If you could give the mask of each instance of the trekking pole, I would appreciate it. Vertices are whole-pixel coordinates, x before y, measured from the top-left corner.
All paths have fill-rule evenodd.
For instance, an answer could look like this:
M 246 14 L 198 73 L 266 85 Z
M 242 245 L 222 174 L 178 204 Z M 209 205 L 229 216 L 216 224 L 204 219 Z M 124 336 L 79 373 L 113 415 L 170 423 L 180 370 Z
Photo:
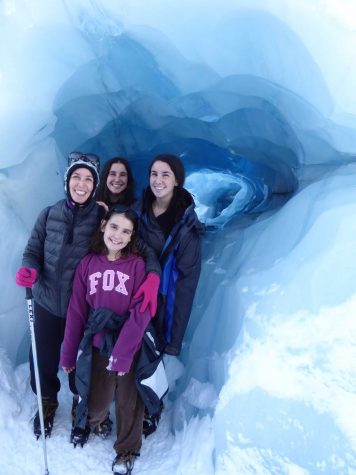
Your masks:
M 33 361 L 35 376 L 37 398 L 39 413 L 40 424 L 42 436 L 45 471 L 44 475 L 49 475 L 47 460 L 46 440 L 44 427 L 44 423 L 42 401 L 40 382 L 38 366 L 37 354 L 35 337 L 34 324 L 33 299 L 32 289 L 28 287 L 26 289 L 26 297 L 28 309 L 28 314 L 30 327 L 31 337 L 31 341 L 33 357 Z

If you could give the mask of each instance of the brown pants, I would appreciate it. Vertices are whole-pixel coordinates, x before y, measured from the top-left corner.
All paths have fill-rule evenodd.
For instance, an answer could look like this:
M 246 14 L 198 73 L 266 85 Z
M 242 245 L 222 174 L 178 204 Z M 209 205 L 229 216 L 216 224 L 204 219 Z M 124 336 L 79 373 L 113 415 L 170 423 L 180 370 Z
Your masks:
M 115 399 L 117 437 L 114 448 L 117 453 L 127 451 L 139 452 L 142 441 L 142 431 L 144 411 L 144 404 L 136 389 L 134 376 L 136 364 L 136 359 L 132 364 L 130 372 L 118 377 L 116 372 L 109 371 L 105 368 L 108 366 L 108 358 L 101 356 L 98 349 L 93 348 L 93 352 L 91 382 L 88 400 L 89 418 L 89 424 L 92 429 L 105 420 L 108 414 L 111 402 Z

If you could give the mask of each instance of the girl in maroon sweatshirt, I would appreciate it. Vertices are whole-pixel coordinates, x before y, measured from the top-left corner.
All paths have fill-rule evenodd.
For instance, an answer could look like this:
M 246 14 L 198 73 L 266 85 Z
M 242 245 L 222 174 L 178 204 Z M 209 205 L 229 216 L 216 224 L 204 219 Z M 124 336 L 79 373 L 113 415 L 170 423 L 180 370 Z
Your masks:
M 111 401 L 115 398 L 117 437 L 114 447 L 117 454 L 113 464 L 114 473 L 127 474 L 131 473 L 134 461 L 140 450 L 141 444 L 144 405 L 137 391 L 134 378 L 135 356 L 140 347 L 144 333 L 150 319 L 150 311 L 140 312 L 141 299 L 132 298 L 145 278 L 145 267 L 143 259 L 135 254 L 134 242 L 138 224 L 136 212 L 117 205 L 107 214 L 93 240 L 92 246 L 93 252 L 84 257 L 78 265 L 74 279 L 72 293 L 68 309 L 64 340 L 62 347 L 60 363 L 66 372 L 72 371 L 75 366 L 79 345 L 84 333 L 90 310 L 105 308 L 120 315 L 129 312 L 129 317 L 125 322 L 114 346 L 110 358 L 101 355 L 99 351 L 102 333 L 96 334 L 93 339 L 92 372 L 88 400 L 88 427 L 87 440 L 90 430 L 99 435 L 105 430 L 108 424 L 107 417 Z

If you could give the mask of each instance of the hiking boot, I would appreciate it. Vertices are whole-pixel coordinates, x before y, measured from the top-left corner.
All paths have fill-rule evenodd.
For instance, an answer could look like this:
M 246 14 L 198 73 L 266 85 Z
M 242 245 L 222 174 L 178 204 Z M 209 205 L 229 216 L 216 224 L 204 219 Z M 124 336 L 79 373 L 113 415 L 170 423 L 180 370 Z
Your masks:
M 145 406 L 145 410 L 143 422 L 143 434 L 145 438 L 147 437 L 156 431 L 161 415 L 164 405 L 163 407 L 163 402 L 161 401 L 158 414 L 149 414 L 149 413 L 146 407 Z
M 118 453 L 113 461 L 112 466 L 113 475 L 131 475 L 134 464 L 136 458 L 140 454 L 135 452 L 125 451 L 127 452 Z
M 58 401 L 54 400 L 47 397 L 42 397 L 42 405 L 43 413 L 44 429 L 45 437 L 50 437 L 52 431 L 54 420 L 55 413 L 58 407 Z M 39 413 L 39 409 L 34 417 L 33 424 L 33 430 L 34 434 L 38 440 L 42 434 Z
M 88 440 L 89 438 L 90 432 L 90 428 L 91 427 L 87 426 L 83 429 L 79 427 L 73 427 L 71 433 L 70 442 L 74 444 L 74 448 L 79 444 L 82 448 Z
M 109 417 L 109 414 L 106 419 L 101 423 L 93 429 L 94 434 L 98 436 L 103 439 L 107 439 L 110 435 L 112 431 L 112 427 L 113 423 Z

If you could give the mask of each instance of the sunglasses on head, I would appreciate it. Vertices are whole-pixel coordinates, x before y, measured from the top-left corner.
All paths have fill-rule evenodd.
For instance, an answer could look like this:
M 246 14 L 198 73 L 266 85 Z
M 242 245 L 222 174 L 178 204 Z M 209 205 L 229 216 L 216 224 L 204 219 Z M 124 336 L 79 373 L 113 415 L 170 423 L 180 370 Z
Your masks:
M 74 163 L 78 161 L 82 161 L 93 164 L 96 168 L 98 168 L 100 163 L 99 157 L 95 154 L 90 153 L 74 152 L 70 152 L 68 156 L 68 165 L 72 165 Z

